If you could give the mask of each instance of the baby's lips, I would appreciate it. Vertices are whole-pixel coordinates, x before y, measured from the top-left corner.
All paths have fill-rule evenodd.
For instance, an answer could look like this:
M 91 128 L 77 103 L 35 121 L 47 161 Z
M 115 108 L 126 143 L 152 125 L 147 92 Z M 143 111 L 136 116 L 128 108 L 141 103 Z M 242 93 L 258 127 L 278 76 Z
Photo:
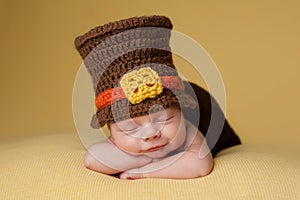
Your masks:
M 150 152 L 159 150 L 166 146 L 168 144 L 163 144 L 165 145 L 156 146 L 146 150 L 146 151 Z

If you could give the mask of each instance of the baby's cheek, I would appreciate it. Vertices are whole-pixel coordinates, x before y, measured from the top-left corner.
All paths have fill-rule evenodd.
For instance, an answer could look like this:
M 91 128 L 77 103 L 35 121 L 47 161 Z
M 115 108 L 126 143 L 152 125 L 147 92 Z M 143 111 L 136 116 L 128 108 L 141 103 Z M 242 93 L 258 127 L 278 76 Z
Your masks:
M 132 136 L 124 135 L 126 136 L 116 138 L 115 141 L 116 146 L 117 146 L 121 149 L 129 153 L 139 153 L 141 149 L 141 145 L 139 139 Z
M 174 139 L 181 138 L 183 138 L 181 137 L 185 135 L 184 134 L 179 128 L 179 126 L 169 126 L 171 127 L 167 127 L 163 130 L 163 134 L 172 140 Z
M 180 128 L 175 126 L 164 130 L 165 133 L 171 142 L 174 147 L 177 148 L 181 146 L 184 142 L 186 138 L 186 133 L 185 129 L 178 129 Z

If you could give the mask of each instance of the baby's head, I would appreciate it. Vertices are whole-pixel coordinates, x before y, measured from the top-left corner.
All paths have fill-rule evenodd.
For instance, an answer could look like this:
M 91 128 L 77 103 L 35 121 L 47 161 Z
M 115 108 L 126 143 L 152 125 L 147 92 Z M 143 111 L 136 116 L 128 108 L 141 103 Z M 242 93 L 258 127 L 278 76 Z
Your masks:
M 182 113 L 179 109 L 174 107 L 171 107 L 164 110 L 146 115 L 125 120 L 114 123 L 109 125 L 111 133 L 111 139 L 114 144 L 124 151 L 133 155 L 146 155 L 153 158 L 157 158 L 162 157 L 175 150 L 183 144 L 185 140 L 186 136 L 185 120 L 184 119 Z
M 172 26 L 171 22 L 167 17 L 161 16 L 145 16 L 131 18 L 110 23 L 95 28 L 83 35 L 76 38 L 75 45 L 80 54 L 84 60 L 85 65 L 91 76 L 95 91 L 95 102 L 97 111 L 93 118 L 91 125 L 96 129 L 105 125 L 109 125 L 112 135 L 113 141 L 121 148 L 125 151 L 138 154 L 142 151 L 147 151 L 151 153 L 154 139 L 157 143 L 154 149 L 167 144 L 172 140 L 178 139 L 178 145 L 184 141 L 185 133 L 181 136 L 177 134 L 177 130 L 181 130 L 184 123 L 183 116 L 181 110 L 182 107 L 195 107 L 195 101 L 188 95 L 184 91 L 184 84 L 178 74 L 173 63 L 169 43 Z M 152 142 L 152 146 L 147 145 Z

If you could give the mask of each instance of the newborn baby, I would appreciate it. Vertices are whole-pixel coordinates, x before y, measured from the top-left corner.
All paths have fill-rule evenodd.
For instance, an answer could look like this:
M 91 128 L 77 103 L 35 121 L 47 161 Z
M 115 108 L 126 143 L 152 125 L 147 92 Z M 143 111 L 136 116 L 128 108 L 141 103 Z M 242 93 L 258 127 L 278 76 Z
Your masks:
M 208 175 L 211 171 L 213 167 L 213 159 L 204 140 L 203 136 L 192 124 L 185 120 L 181 111 L 177 108 L 171 108 L 147 115 L 134 118 L 110 124 L 109 128 L 111 132 L 111 137 L 106 141 L 92 145 L 88 150 L 85 157 L 85 166 L 90 169 L 106 174 L 112 174 L 121 173 L 120 177 L 121 179 L 156 178 L 170 178 L 177 179 L 194 178 Z
M 120 179 L 135 179 L 148 177 L 181 179 L 201 177 L 209 174 L 213 167 L 213 158 L 201 132 L 183 117 L 183 108 L 199 110 L 198 99 L 186 93 L 184 84 L 173 63 L 172 54 L 169 43 L 172 28 L 172 24 L 168 17 L 155 15 L 138 17 L 121 20 L 96 27 L 75 39 L 75 44 L 92 79 L 95 92 L 95 103 L 97 110 L 92 119 L 91 125 L 95 128 L 100 128 L 107 124 L 111 133 L 111 137 L 107 141 L 96 143 L 89 148 L 85 157 L 85 166 L 90 169 L 105 174 L 120 174 Z M 192 117 L 198 119 L 199 113 Z

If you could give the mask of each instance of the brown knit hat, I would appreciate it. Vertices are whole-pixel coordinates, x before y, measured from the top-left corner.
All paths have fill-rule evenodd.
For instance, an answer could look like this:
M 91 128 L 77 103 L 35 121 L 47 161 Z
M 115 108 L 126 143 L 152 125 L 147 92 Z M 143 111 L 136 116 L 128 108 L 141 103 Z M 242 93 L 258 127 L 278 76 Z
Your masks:
M 144 16 L 140 17 L 135 17 L 114 22 L 99 26 L 80 36 L 75 39 L 75 45 L 81 56 L 88 71 L 91 76 L 95 92 L 97 112 L 94 116 L 91 124 L 95 129 L 111 123 L 148 114 L 150 110 L 154 112 L 171 107 L 195 107 L 196 103 L 184 93 L 184 85 L 177 72 L 173 63 L 169 43 L 172 26 L 171 22 L 167 17 L 161 16 Z

